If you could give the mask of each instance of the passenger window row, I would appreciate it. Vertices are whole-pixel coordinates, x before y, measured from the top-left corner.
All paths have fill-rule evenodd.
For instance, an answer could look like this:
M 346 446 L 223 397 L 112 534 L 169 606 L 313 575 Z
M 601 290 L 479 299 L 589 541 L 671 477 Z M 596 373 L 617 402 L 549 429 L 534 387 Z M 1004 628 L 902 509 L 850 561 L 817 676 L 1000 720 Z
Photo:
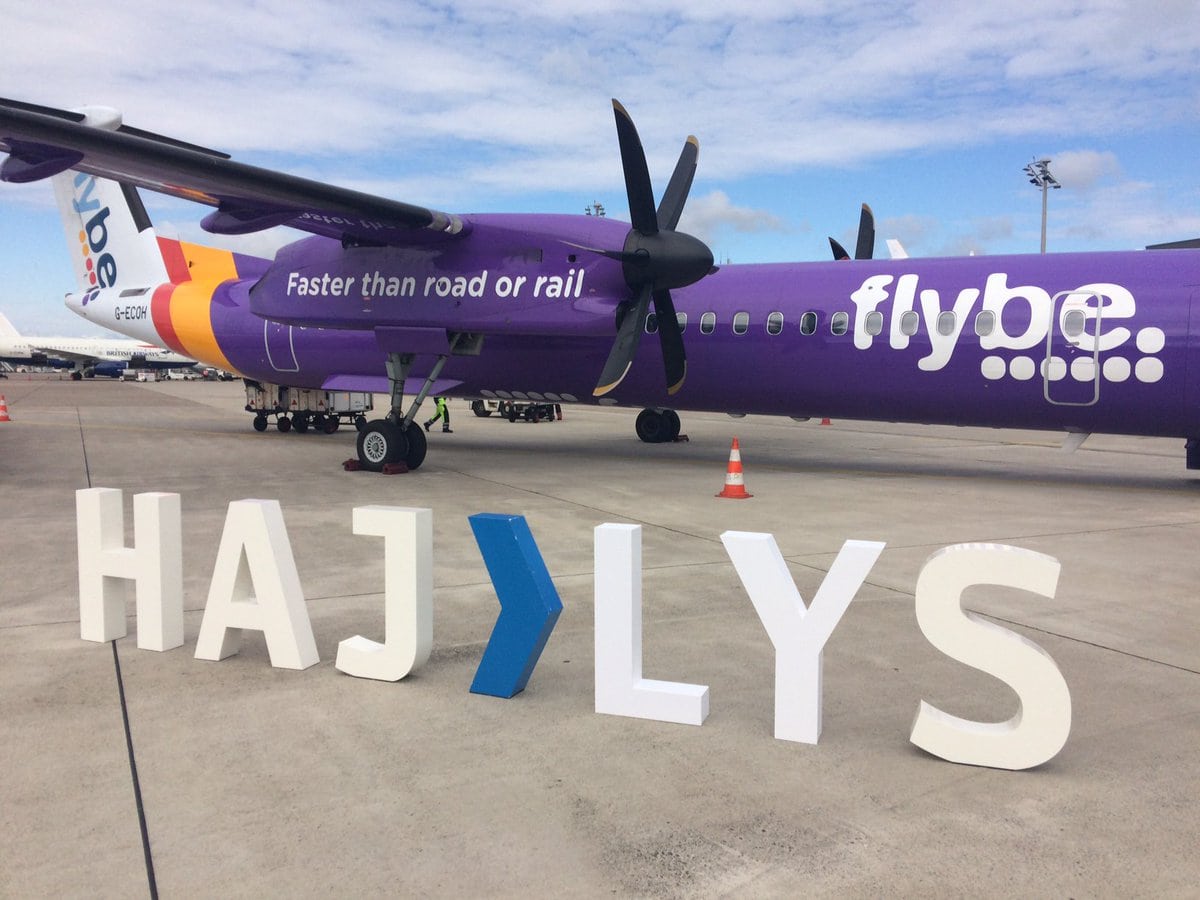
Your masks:
M 938 334 L 945 336 L 955 335 L 958 326 L 956 313 L 945 309 L 936 317 L 935 326 Z M 995 328 L 995 315 L 993 311 L 984 310 L 977 313 L 974 319 L 974 331 L 977 336 L 989 336 Z M 837 336 L 846 335 L 850 330 L 850 314 L 839 310 L 830 316 L 829 325 L 830 333 Z M 867 335 L 875 336 L 883 333 L 884 317 L 881 312 L 874 310 L 867 313 L 863 320 L 863 329 Z M 918 332 L 920 317 L 916 311 L 908 310 L 900 315 L 899 330 L 902 335 L 913 336 Z M 800 316 L 799 330 L 802 335 L 814 335 L 818 329 L 819 317 L 816 311 L 807 311 Z M 772 336 L 782 334 L 786 318 L 782 312 L 775 311 L 768 314 L 765 321 L 766 332 Z M 750 313 L 741 311 L 734 314 L 731 325 L 732 332 L 737 335 L 746 335 L 750 326 Z M 701 314 L 699 327 L 701 334 L 710 335 L 716 331 L 717 317 L 715 311 Z M 646 318 L 645 330 L 648 335 L 658 331 L 657 314 L 651 311 Z M 680 311 L 677 315 L 681 331 L 687 330 L 688 314 Z

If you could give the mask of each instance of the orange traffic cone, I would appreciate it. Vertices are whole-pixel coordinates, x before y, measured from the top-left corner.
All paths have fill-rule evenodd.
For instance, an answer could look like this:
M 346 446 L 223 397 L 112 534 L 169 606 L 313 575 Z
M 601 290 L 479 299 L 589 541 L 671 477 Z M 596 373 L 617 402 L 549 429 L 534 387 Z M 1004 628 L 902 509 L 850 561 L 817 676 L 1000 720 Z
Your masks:
M 827 416 L 821 420 L 820 425 L 827 426 L 831 425 L 831 420 Z
M 9 414 L 5 397 L 0 394 L 0 423 L 5 422 L 10 422 L 12 421 Z
M 719 498 L 738 499 L 746 499 L 752 497 L 745 489 L 738 439 L 734 436 L 732 443 L 723 491 L 714 496 Z

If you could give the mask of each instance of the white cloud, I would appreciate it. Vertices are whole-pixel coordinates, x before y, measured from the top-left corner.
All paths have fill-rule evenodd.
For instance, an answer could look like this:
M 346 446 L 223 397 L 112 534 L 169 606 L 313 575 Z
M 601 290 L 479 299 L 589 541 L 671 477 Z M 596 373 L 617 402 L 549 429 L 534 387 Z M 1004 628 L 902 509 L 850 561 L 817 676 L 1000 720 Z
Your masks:
M 724 192 L 717 190 L 701 196 L 690 196 L 678 226 L 679 230 L 692 234 L 707 242 L 715 241 L 725 230 L 741 233 L 778 232 L 786 231 L 785 224 L 779 217 L 768 211 L 751 209 L 733 204 Z
M 1085 150 L 1073 150 L 1052 154 L 1049 168 L 1055 179 L 1061 183 L 1064 189 L 1087 191 L 1103 180 L 1120 175 L 1121 169 L 1115 154 L 1109 151 Z
M 0 33 L 0 80 L 6 95 L 56 107 L 98 102 L 122 107 L 129 124 L 232 152 L 240 160 L 456 212 L 526 209 L 574 213 L 596 198 L 623 216 L 624 188 L 608 102 L 618 96 L 637 121 L 655 185 L 662 191 L 686 134 L 701 138 L 700 170 L 682 227 L 712 241 L 727 241 L 743 259 L 769 246 L 791 247 L 797 196 L 817 228 L 807 255 L 838 225 L 851 232 L 859 197 L 895 215 L 896 235 L 917 255 L 961 245 L 999 249 L 1024 240 L 1012 222 L 1036 222 L 1035 202 L 1018 171 L 1033 149 L 1054 148 L 1052 170 L 1064 185 L 1051 210 L 1052 235 L 1132 243 L 1183 236 L 1200 199 L 1162 188 L 1166 174 L 1149 177 L 1112 148 L 1112 140 L 1173 124 L 1194 141 L 1200 103 L 1200 5 L 1190 0 L 1157 1 L 1152 15 L 1124 0 L 993 0 L 767 0 L 735 10 L 724 0 L 600 0 L 582 5 L 572 0 L 462 0 L 445 3 L 313 0 L 309 2 L 214 0 L 187 9 L 114 0 L 95 16 L 93 3 L 60 0 L 53 4 L 14 4 Z M 935 166 L 951 155 L 972 160 L 971 178 L 936 196 L 936 212 L 913 197 L 931 188 L 911 159 Z M 43 206 L 38 187 L 4 187 L 0 213 Z M 854 189 L 818 208 L 808 187 L 816 180 L 843 180 Z M 987 168 L 995 146 L 1021 147 L 1003 170 Z M 1181 152 L 1176 184 L 1196 182 L 1190 159 Z

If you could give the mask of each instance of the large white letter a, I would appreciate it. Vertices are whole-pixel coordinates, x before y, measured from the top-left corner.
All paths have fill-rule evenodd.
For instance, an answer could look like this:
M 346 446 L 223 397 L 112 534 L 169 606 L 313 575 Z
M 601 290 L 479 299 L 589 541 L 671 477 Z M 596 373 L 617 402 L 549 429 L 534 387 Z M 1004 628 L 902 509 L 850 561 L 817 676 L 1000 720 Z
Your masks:
M 230 502 L 194 656 L 199 659 L 220 660 L 238 652 L 242 629 L 259 630 L 264 634 L 272 666 L 304 670 L 319 661 L 297 570 L 278 501 L 249 499 Z

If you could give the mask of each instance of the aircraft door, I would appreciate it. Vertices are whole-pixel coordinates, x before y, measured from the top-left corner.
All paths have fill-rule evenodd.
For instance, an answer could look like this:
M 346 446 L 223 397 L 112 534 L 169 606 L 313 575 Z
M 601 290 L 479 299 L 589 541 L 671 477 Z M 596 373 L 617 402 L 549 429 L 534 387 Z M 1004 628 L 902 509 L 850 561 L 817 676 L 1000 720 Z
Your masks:
M 1098 403 L 1101 377 L 1100 341 L 1103 298 L 1093 292 L 1065 291 L 1053 296 L 1051 304 L 1051 314 L 1046 343 L 1046 356 L 1042 365 L 1044 396 L 1049 403 L 1059 405 L 1088 406 Z
M 296 372 L 300 370 L 295 354 L 293 339 L 293 327 L 268 320 L 264 322 L 264 346 L 269 363 L 276 372 Z

